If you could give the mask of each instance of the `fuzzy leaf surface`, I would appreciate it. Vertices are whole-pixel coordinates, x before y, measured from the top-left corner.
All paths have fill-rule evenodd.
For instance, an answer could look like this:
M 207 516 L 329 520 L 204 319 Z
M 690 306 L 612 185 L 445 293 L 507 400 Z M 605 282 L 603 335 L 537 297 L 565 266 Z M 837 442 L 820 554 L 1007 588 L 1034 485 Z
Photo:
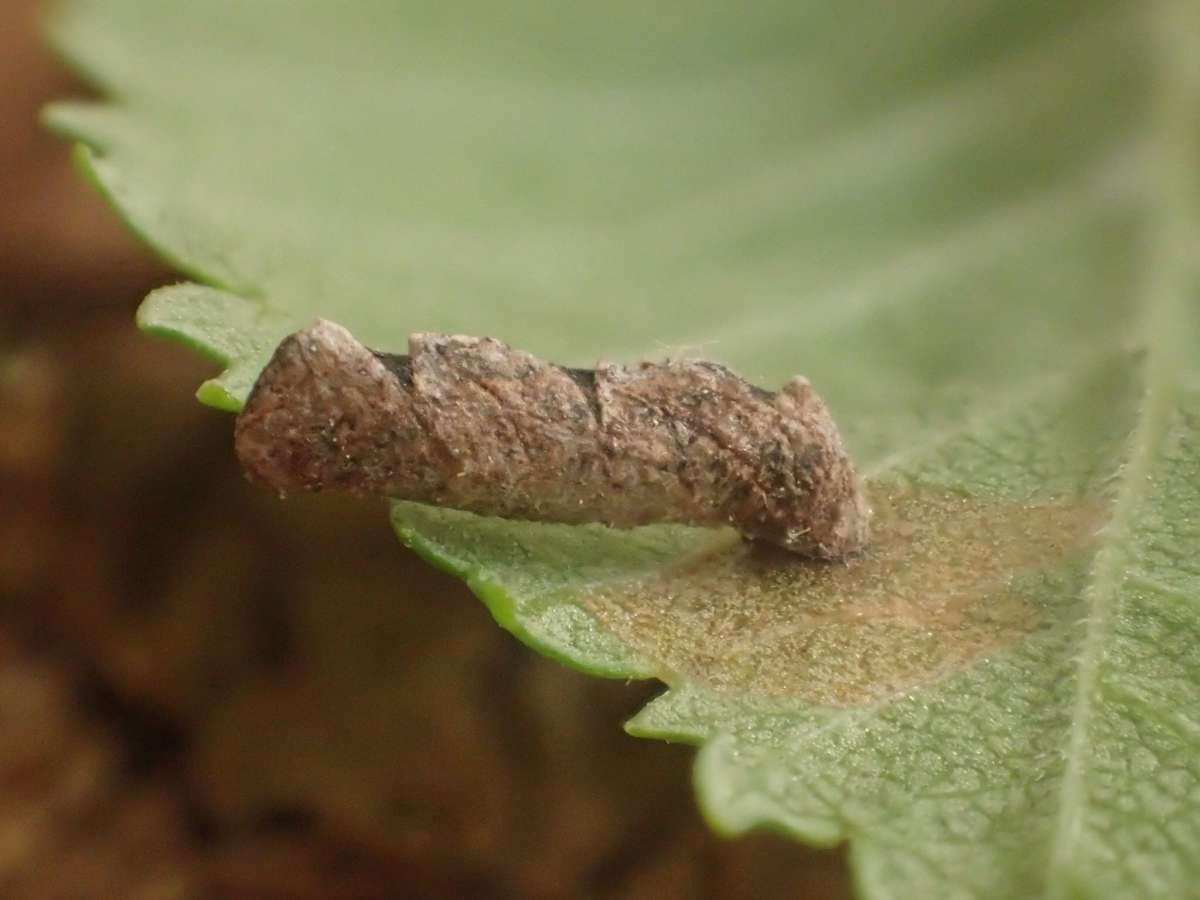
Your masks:
M 436 3 L 195 0 L 67 0 L 52 19 L 54 41 L 106 98 L 56 104 L 47 120 L 78 145 L 81 164 L 134 230 L 194 281 L 152 293 L 139 314 L 145 329 L 186 342 L 224 367 L 199 393 L 206 403 L 236 411 L 277 341 L 319 316 L 341 322 L 372 347 L 400 351 L 413 330 L 487 334 L 571 366 L 683 352 L 720 360 L 768 388 L 803 372 L 827 399 L 866 478 L 878 516 L 872 551 L 845 566 L 819 566 L 742 545 L 729 533 L 666 526 L 627 531 L 499 521 L 404 503 L 392 506 L 396 532 L 422 555 L 468 581 L 503 626 L 537 649 L 598 675 L 661 678 L 670 688 L 628 725 L 634 733 L 698 743 L 697 793 L 714 827 L 733 833 L 766 825 L 821 845 L 847 840 L 864 897 L 1182 897 L 1200 880 L 1200 315 L 1200 9 L 1190 0 L 791 2 Z

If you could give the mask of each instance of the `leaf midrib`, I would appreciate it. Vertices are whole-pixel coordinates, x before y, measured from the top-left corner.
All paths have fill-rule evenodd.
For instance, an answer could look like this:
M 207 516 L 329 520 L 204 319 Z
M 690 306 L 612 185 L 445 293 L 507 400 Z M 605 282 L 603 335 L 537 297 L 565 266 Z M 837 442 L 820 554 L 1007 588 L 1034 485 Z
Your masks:
M 1104 653 L 1120 598 L 1136 510 L 1148 497 L 1154 463 L 1168 436 L 1178 389 L 1178 373 L 1187 348 L 1183 343 L 1186 294 L 1179 288 L 1187 270 L 1186 251 L 1200 228 L 1196 224 L 1194 167 L 1200 158 L 1200 139 L 1179 124 L 1193 121 L 1200 110 L 1200 78 L 1188 78 L 1189 57 L 1200 55 L 1200 9 L 1186 0 L 1159 0 L 1154 5 L 1146 55 L 1158 61 L 1151 124 L 1152 140 L 1145 165 L 1153 175 L 1148 181 L 1147 204 L 1151 215 L 1142 295 L 1142 342 L 1147 351 L 1143 369 L 1143 404 L 1134 431 L 1102 548 L 1095 557 L 1088 589 L 1089 609 L 1077 663 L 1076 685 L 1064 771 L 1059 790 L 1059 810 L 1051 835 L 1045 893 L 1050 897 L 1071 897 L 1079 883 L 1075 864 L 1088 804 L 1086 782 L 1091 727 L 1096 711 Z

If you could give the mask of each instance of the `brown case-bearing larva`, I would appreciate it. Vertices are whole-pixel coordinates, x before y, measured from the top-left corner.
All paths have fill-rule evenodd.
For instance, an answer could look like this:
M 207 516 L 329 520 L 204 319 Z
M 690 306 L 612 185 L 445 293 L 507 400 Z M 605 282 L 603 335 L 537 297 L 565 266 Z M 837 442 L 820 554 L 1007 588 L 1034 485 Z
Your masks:
M 378 354 L 365 347 L 340 325 L 322 321 L 283 340 L 260 376 L 235 426 L 236 452 L 248 472 L 281 491 L 332 487 L 425 502 L 502 517 L 570 523 L 599 522 L 622 528 L 656 522 L 734 526 L 744 535 L 814 557 L 838 559 L 864 547 L 870 514 L 832 418 L 805 378 L 797 377 L 775 394 L 755 387 L 718 364 L 691 361 L 625 366 L 602 363 L 595 371 L 570 369 L 542 361 L 490 338 L 426 334 L 411 335 L 408 356 Z

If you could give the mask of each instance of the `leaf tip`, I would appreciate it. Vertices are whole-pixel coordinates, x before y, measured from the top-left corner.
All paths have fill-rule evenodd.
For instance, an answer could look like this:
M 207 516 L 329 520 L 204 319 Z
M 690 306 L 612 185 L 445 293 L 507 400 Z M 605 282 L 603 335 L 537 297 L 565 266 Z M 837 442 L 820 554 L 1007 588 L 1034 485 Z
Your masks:
M 732 735 L 721 734 L 706 742 L 697 754 L 693 771 L 693 778 L 700 810 L 705 820 L 714 831 L 726 837 L 736 837 L 752 830 L 774 831 L 788 837 L 798 837 L 810 846 L 829 848 L 844 842 L 848 836 L 843 823 L 830 816 L 793 814 L 771 796 L 771 786 L 752 783 L 746 778 L 750 771 L 734 758 L 737 754 L 737 741 Z
M 241 411 L 243 404 L 243 400 L 226 388 L 219 378 L 215 378 L 204 381 L 197 390 L 195 396 L 200 403 L 218 410 L 235 414 Z

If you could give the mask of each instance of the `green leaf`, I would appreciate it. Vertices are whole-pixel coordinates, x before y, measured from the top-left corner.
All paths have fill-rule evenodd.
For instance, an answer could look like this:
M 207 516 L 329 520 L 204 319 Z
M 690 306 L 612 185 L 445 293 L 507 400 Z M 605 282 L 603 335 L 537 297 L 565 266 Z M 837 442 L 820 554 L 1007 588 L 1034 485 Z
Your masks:
M 227 368 L 200 390 L 205 403 L 236 410 L 278 339 L 319 316 L 339 321 L 376 348 L 402 350 L 409 331 L 485 333 L 569 365 L 685 351 L 722 360 L 768 387 L 802 371 L 829 401 L 868 479 L 878 521 L 871 553 L 844 566 L 821 566 L 743 545 L 728 533 L 666 526 L 629 532 L 499 521 L 404 503 L 392 507 L 397 533 L 422 555 L 468 581 L 504 627 L 543 652 L 599 675 L 661 678 L 670 688 L 628 724 L 632 733 L 699 743 L 696 784 L 713 826 L 730 833 L 766 825 L 821 845 L 847 840 L 864 897 L 1185 896 L 1200 877 L 1200 265 L 1200 11 L 1193 0 L 805 2 L 544 4 L 236 2 L 69 0 L 52 22 L 55 42 L 109 97 L 55 105 L 48 122 L 80 145 L 79 162 L 134 230 L 197 282 L 156 291 L 139 313 L 144 328 L 189 343 Z

